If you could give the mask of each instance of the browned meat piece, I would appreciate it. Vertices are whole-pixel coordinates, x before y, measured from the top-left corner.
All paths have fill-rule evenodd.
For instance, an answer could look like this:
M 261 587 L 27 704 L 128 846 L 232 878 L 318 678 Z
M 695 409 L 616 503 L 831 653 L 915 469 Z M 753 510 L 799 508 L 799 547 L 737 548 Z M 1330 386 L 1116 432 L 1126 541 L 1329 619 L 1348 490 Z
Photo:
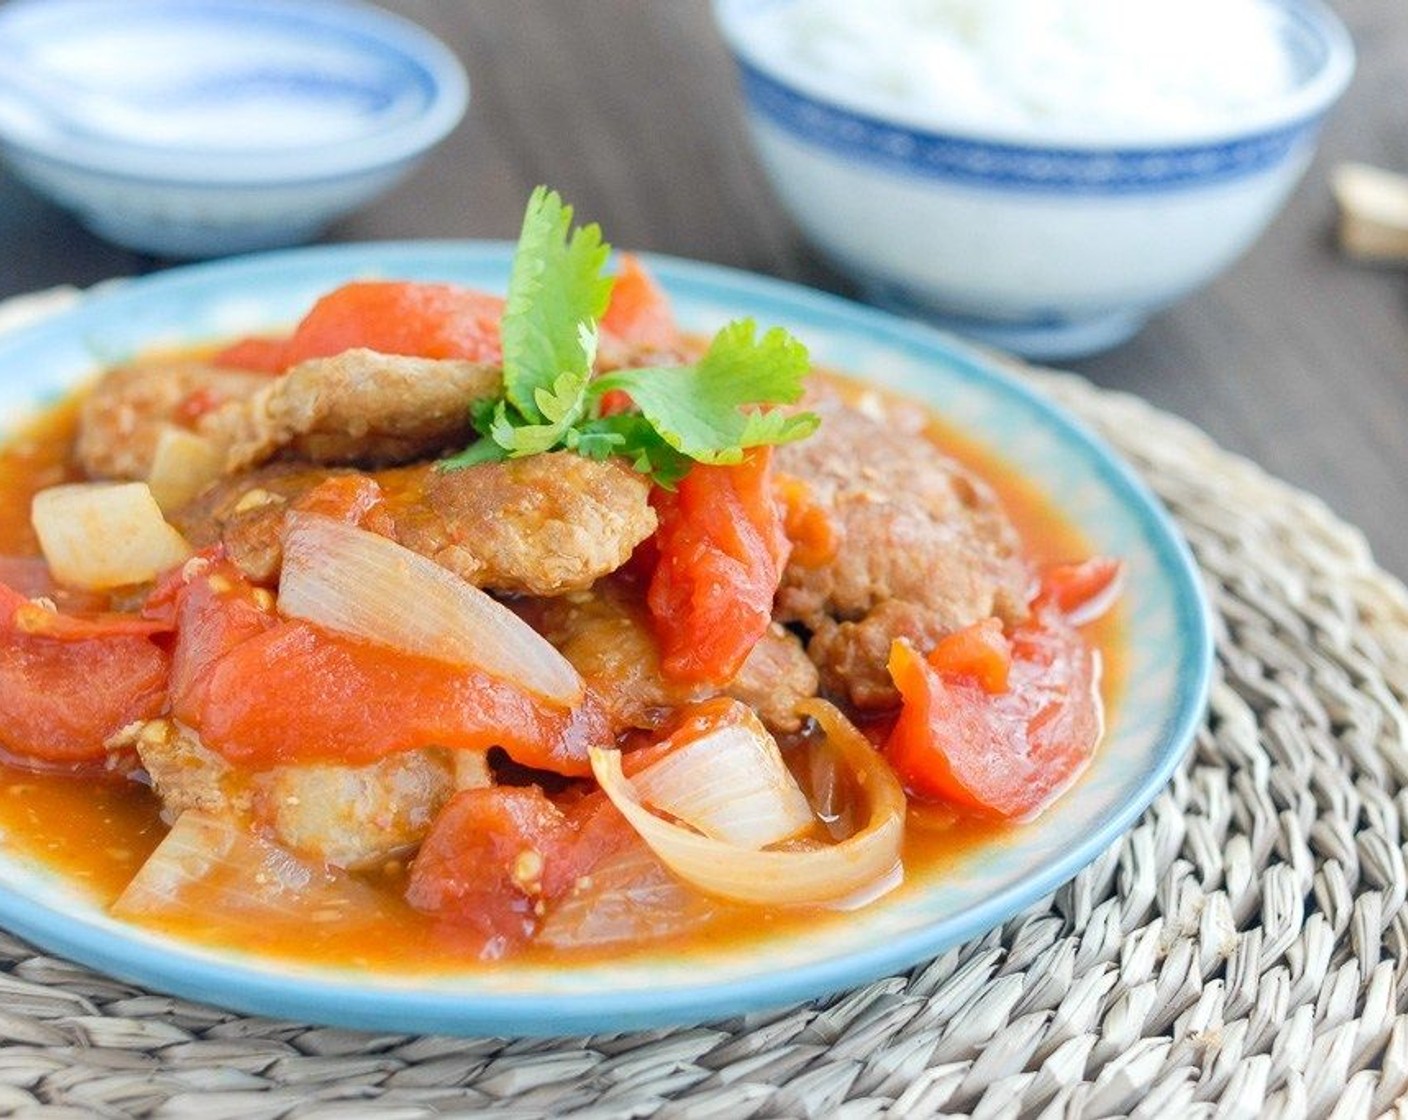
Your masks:
M 439 808 L 456 790 L 489 784 L 488 770 L 482 753 L 434 749 L 404 752 L 365 766 L 291 765 L 255 772 L 239 771 L 202 744 L 194 731 L 166 719 L 145 723 L 133 736 L 133 744 L 163 806 L 163 817 L 171 823 L 186 810 L 245 820 L 269 830 L 273 840 L 297 852 L 345 869 L 372 867 L 412 849 L 422 840 Z
M 232 473 L 280 456 L 316 463 L 392 464 L 412 461 L 467 442 L 472 436 L 469 420 L 469 402 L 498 391 L 502 375 L 498 367 L 456 360 L 437 360 L 387 355 L 356 348 L 334 357 L 310 360 L 265 383 L 257 393 L 205 417 L 200 431 L 228 447 L 226 470 Z
M 244 400 L 269 384 L 267 376 L 214 368 L 192 360 L 146 359 L 107 372 L 96 384 L 81 408 L 75 452 L 78 462 L 89 476 L 106 478 L 145 479 L 149 474 L 159 434 L 169 424 L 190 428 L 202 413 L 230 402 Z
M 131 741 L 162 803 L 163 819 L 170 825 L 187 809 L 211 814 L 244 814 L 250 809 L 249 791 L 240 789 L 230 766 L 219 756 L 205 747 L 194 731 L 172 720 L 149 720 L 135 729 Z
M 688 689 L 672 688 L 660 675 L 658 650 L 639 602 L 608 580 L 592 589 L 561 597 L 524 600 L 514 605 L 521 615 L 563 653 L 588 683 L 600 695 L 615 723 L 621 726 L 654 727 L 663 721 L 670 708 L 693 697 Z
M 668 681 L 661 675 L 659 651 L 638 592 L 617 581 L 604 581 L 589 591 L 551 599 L 528 600 L 518 604 L 520 612 L 559 649 L 600 696 L 617 724 L 652 729 L 666 721 L 673 707 L 719 694 L 716 688 Z M 818 674 L 796 637 L 776 624 L 764 635 L 725 692 L 749 704 L 774 731 L 794 731 L 801 725 L 794 708 L 799 700 L 817 694 Z
M 329 477 L 354 472 L 294 464 L 272 464 L 247 473 L 232 476 L 215 483 L 191 503 L 172 514 L 170 520 L 197 550 L 222 542 L 230 559 L 254 583 L 270 586 L 275 585 L 282 562 L 282 534 L 285 514 L 290 503 Z
M 1020 539 L 990 488 L 924 438 L 914 415 L 877 418 L 825 395 L 813 404 L 823 417 L 821 429 L 808 440 L 780 448 L 774 460 L 779 471 L 802 479 L 837 530 L 840 544 L 833 559 L 813 567 L 789 563 L 777 600 L 777 618 L 801 623 L 814 633 L 808 651 L 820 667 L 824 686 L 863 708 L 886 708 L 899 700 L 885 667 L 892 638 L 906 636 L 926 650 L 947 633 L 991 615 L 1012 623 L 1025 617 L 1034 577 L 1020 552 Z
M 428 557 L 477 586 L 507 593 L 553 595 L 583 589 L 624 564 L 636 546 L 655 530 L 656 516 L 648 501 L 649 486 L 642 477 L 616 463 L 598 463 L 566 452 L 445 472 L 424 466 L 384 471 L 375 475 L 387 497 L 369 526 Z M 323 480 L 352 471 L 284 464 L 272 464 L 215 484 L 171 520 L 197 549 L 222 540 L 231 559 L 256 583 L 275 584 L 282 559 L 281 536 L 286 508 Z
M 254 776 L 254 817 L 269 827 L 281 845 L 347 870 L 371 867 L 413 850 L 423 840 L 436 814 L 454 791 L 454 770 L 447 751 L 430 749 L 397 753 L 365 766 L 314 765 L 284 766 Z
M 774 622 L 752 651 L 727 689 L 727 694 L 751 706 L 770 728 L 776 731 L 795 731 L 802 722 L 794 710 L 798 701 L 816 695 L 819 687 L 818 671 L 797 637 L 780 624 Z
M 429 471 L 421 490 L 409 500 L 393 497 L 388 503 L 398 541 L 479 586 L 510 593 L 550 596 L 590 587 L 597 579 L 618 569 L 655 529 L 657 516 L 648 501 L 649 485 L 643 477 L 617 462 L 596 462 L 567 451 L 446 472 Z

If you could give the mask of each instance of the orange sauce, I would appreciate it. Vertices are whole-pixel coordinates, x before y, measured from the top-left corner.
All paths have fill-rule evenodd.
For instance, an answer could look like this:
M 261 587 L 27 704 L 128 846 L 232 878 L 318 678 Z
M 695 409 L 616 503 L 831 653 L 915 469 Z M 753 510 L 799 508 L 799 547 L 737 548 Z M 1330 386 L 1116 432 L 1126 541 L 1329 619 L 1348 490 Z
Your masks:
M 992 486 L 1021 537 L 1028 556 L 1039 566 L 1084 560 L 1092 554 L 1091 545 L 1077 528 L 1067 521 L 1037 483 L 1014 472 L 1000 457 L 977 441 L 936 418 L 929 423 L 926 435 L 950 456 L 967 466 Z M 1108 716 L 1122 692 L 1127 667 L 1123 655 L 1124 606 L 1120 603 L 1083 631 L 1102 653 L 1102 692 Z
M 7 444 L 0 447 L 0 555 L 21 556 L 38 555 L 38 544 L 30 524 L 30 504 L 34 494 L 45 488 L 77 479 L 78 473 L 71 464 L 71 451 L 78 425 L 79 400 L 70 399 L 38 417 Z
M 6 852 L 39 860 L 82 885 L 99 906 L 111 905 L 165 834 L 156 797 L 146 786 L 110 775 L 84 776 L 34 772 L 0 761 L 0 828 Z M 268 923 L 257 926 L 222 927 L 217 914 L 206 920 L 163 921 L 160 928 L 193 941 L 295 960 L 407 972 L 435 972 L 474 966 L 479 943 L 412 910 L 400 897 L 405 868 L 396 865 L 362 878 L 381 891 L 377 911 L 357 921 Z M 79 405 L 75 398 L 47 412 L 0 450 L 0 556 L 34 556 L 39 552 L 28 518 L 31 497 L 42 488 L 80 477 L 71 462 Z M 1085 558 L 1090 548 L 1078 530 L 1067 522 L 1035 482 L 1020 477 L 978 443 L 935 418 L 926 435 L 992 485 L 1018 529 L 1033 560 L 1039 564 Z M 913 806 L 904 847 L 907 891 L 929 882 L 960 857 L 1021 827 L 966 817 L 938 806 Z M 674 955 L 710 945 L 766 940 L 795 929 L 848 920 L 846 913 L 725 906 L 700 935 L 654 942 L 644 951 Z M 1124 671 L 1120 654 L 1121 612 L 1118 608 L 1087 631 L 1102 650 L 1106 669 L 1103 686 L 1107 706 L 1118 696 Z M 562 952 L 530 948 L 517 959 L 562 962 Z

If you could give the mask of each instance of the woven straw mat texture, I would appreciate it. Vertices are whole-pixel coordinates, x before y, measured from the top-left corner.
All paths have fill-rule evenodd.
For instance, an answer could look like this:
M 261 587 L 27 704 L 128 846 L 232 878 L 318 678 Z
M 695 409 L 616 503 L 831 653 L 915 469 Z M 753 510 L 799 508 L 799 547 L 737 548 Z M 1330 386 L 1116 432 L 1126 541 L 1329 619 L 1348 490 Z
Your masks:
M 1360 536 L 1315 501 L 1219 449 L 1198 431 L 1130 397 L 1098 391 L 1070 375 L 1025 374 L 1118 446 L 1170 506 L 1195 549 L 1217 614 L 1219 665 L 1209 717 L 1175 779 L 1128 834 L 1053 896 L 993 931 L 905 974 L 818 1002 L 689 1029 L 541 1041 L 377 1035 L 240 1016 L 121 984 L 0 935 L 0 1113 L 40 1116 L 198 1116 L 206 1119 L 442 1115 L 703 1118 L 936 1116 L 1017 1117 L 1364 1117 L 1390 1114 L 1408 1100 L 1408 935 L 1404 846 L 1408 809 L 1408 593 L 1375 567 Z M 12 320 L 50 308 L 53 298 L 8 312 Z

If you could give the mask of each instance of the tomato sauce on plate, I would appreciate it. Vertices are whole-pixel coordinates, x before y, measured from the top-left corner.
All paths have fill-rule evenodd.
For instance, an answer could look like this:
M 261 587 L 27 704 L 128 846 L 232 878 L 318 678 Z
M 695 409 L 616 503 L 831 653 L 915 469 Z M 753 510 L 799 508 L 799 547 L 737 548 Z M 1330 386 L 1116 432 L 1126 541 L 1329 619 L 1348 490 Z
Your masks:
M 0 830 L 9 853 L 37 861 L 78 886 L 100 906 L 110 906 L 166 833 L 157 796 L 144 785 L 119 775 L 91 772 L 78 775 L 40 772 L 0 759 Z M 332 913 L 326 922 L 264 922 L 256 929 L 224 922 L 216 911 L 198 919 L 162 919 L 158 927 L 184 939 L 294 960 L 359 967 L 431 972 L 474 965 L 482 942 L 411 908 L 402 898 L 408 870 L 401 860 L 356 875 L 374 892 L 377 902 L 366 914 Z M 0 450 L 0 564 L 40 555 L 29 521 L 30 500 L 42 489 L 81 477 L 71 463 L 81 397 L 74 397 L 43 413 Z M 1035 481 L 1023 478 L 996 456 L 935 416 L 923 435 L 993 486 L 1021 537 L 1028 557 L 1037 567 L 1089 556 L 1089 545 Z M 1025 826 L 975 817 L 945 806 L 911 803 L 903 850 L 906 880 L 898 891 L 919 890 L 952 859 Z M 765 908 L 719 903 L 713 917 L 700 930 L 641 946 L 643 952 L 687 953 L 691 946 L 767 939 L 793 928 L 846 920 L 844 913 L 816 908 Z M 1108 711 L 1119 696 L 1124 673 L 1119 642 L 1124 622 L 1118 606 L 1082 631 L 1103 656 L 1102 694 Z M 561 950 L 529 945 L 521 958 L 562 960 Z M 836 376 L 835 381 L 853 400 L 876 389 Z M 884 729 L 856 720 L 870 734 Z M 619 948 L 599 951 L 602 956 L 620 956 Z M 588 960 L 592 950 L 573 950 Z

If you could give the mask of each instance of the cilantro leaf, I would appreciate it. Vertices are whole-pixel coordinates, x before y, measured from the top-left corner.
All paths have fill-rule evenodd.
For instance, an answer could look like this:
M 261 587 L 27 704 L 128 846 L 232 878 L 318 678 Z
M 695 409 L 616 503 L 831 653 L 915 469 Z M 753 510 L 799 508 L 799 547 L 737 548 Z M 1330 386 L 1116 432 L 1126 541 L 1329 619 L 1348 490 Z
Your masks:
M 500 397 L 487 396 L 474 399 L 469 406 L 471 425 L 481 438 L 459 452 L 440 461 L 436 466 L 441 470 L 456 470 L 484 463 L 502 461 L 508 457 L 508 450 L 489 437 L 493 426 L 500 412 L 505 410 L 504 400 Z
M 534 394 L 536 409 L 544 422 L 538 424 L 515 422 L 504 407 L 496 412 L 489 434 L 492 440 L 508 451 L 511 458 L 548 452 L 562 444 L 568 433 L 583 416 L 586 405 L 585 391 L 589 375 L 568 371 L 562 373 L 550 389 L 540 388 Z
M 561 397 L 577 382 L 563 382 L 564 375 L 571 374 L 585 387 L 595 356 L 595 324 L 605 311 L 614 280 L 603 272 L 610 251 L 596 224 L 572 228 L 573 209 L 555 192 L 539 186 L 530 197 L 513 262 L 501 328 L 505 392 L 509 404 L 530 424 L 553 422 L 542 409 L 540 393 L 545 392 L 567 413 Z
M 705 355 L 694 366 L 624 369 L 593 381 L 601 318 L 607 308 L 614 280 L 603 272 L 610 250 L 596 226 L 572 227 L 573 212 L 556 193 L 539 186 L 529 200 L 512 268 L 500 330 L 503 353 L 503 393 L 470 403 L 470 421 L 481 438 L 464 451 L 440 462 L 445 470 L 565 449 L 597 460 L 620 456 L 660 485 L 671 489 L 696 462 L 727 464 L 740 462 L 747 447 L 792 441 L 810 434 L 820 421 L 813 413 L 795 413 L 772 407 L 799 401 L 809 364 L 805 347 L 780 327 L 759 336 L 751 319 L 732 323 L 717 334 Z M 604 394 L 616 388 L 627 392 L 638 410 L 601 415 Z
M 765 410 L 756 406 L 795 403 L 801 396 L 810 361 L 805 346 L 781 328 L 773 328 L 759 338 L 754 321 L 747 319 L 733 322 L 720 331 L 701 360 L 693 366 L 625 369 L 597 379 L 588 390 L 594 399 L 613 388 L 626 391 L 660 439 L 681 454 L 700 462 L 725 464 L 738 463 L 747 447 L 788 442 L 808 436 L 817 426 L 818 418 L 812 413 L 793 414 L 777 409 Z
M 443 471 L 454 471 L 487 463 L 502 462 L 508 458 L 508 451 L 490 438 L 480 438 L 461 451 L 438 462 L 436 468 Z
M 605 448 L 606 453 L 631 460 L 635 470 L 650 477 L 663 488 L 670 489 L 688 473 L 692 460 L 668 444 L 646 417 L 638 413 L 621 413 L 584 422 L 575 430 L 568 444 L 569 448 L 592 457 L 605 457 L 596 453 Z

